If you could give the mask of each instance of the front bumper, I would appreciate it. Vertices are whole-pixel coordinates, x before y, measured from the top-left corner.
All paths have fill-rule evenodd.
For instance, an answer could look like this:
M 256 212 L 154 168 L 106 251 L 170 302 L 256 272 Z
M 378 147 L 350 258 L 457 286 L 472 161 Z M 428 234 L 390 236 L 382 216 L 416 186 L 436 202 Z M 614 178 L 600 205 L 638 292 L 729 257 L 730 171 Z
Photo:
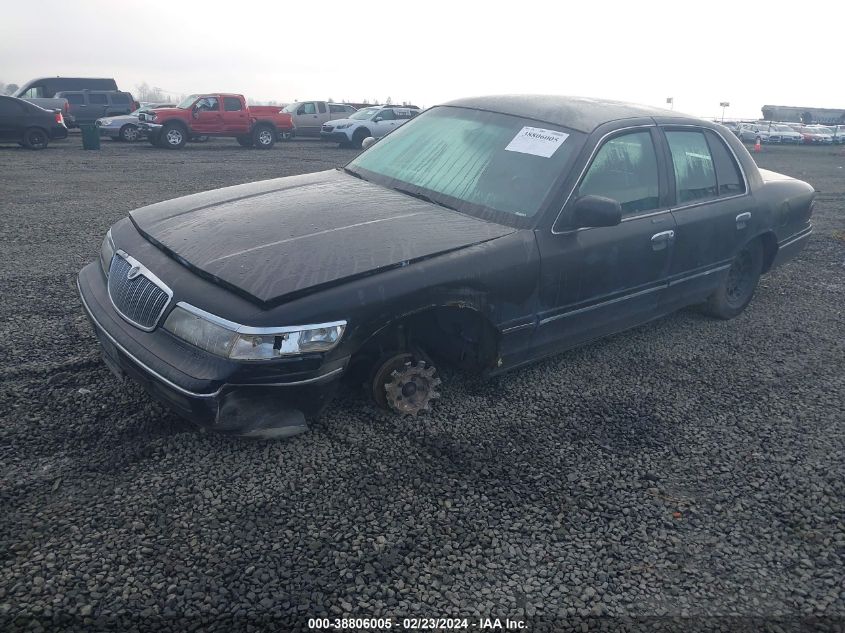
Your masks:
M 343 143 L 348 143 L 352 140 L 345 132 L 339 131 L 326 132 L 321 130 L 320 135 L 321 140 L 332 142 Z
M 268 382 L 268 377 L 258 377 L 254 380 L 244 381 L 244 370 L 249 370 L 249 364 L 214 359 L 210 361 L 202 351 L 191 348 L 163 331 L 146 333 L 126 323 L 111 305 L 99 261 L 84 267 L 76 281 L 83 307 L 98 338 L 105 364 L 120 378 L 128 377 L 141 385 L 148 393 L 183 417 L 210 430 L 260 437 L 282 437 L 298 434 L 308 429 L 306 419 L 316 417 L 331 399 L 349 359 L 345 358 Z M 138 340 L 145 336 L 152 342 L 158 336 L 170 339 L 168 359 L 152 345 L 144 346 Z M 181 348 L 181 353 L 173 354 L 173 347 Z
M 139 129 L 147 133 L 155 133 L 161 130 L 163 126 L 160 124 L 153 123 L 146 121 L 140 121 L 138 124 Z
M 115 138 L 119 137 L 120 128 L 116 128 L 100 126 L 97 126 L 100 136 L 103 137 Z

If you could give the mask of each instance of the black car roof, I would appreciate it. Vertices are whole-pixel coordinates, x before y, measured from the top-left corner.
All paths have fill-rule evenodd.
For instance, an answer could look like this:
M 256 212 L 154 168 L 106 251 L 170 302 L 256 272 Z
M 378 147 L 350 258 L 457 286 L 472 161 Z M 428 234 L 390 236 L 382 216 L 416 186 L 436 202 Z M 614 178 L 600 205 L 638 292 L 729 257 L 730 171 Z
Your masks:
M 580 97 L 545 95 L 494 95 L 489 96 L 466 98 L 448 102 L 442 105 L 464 107 L 503 113 L 543 121 L 587 133 L 605 122 L 622 119 L 644 117 L 663 117 L 668 116 L 679 117 L 678 113 L 664 109 L 617 101 Z

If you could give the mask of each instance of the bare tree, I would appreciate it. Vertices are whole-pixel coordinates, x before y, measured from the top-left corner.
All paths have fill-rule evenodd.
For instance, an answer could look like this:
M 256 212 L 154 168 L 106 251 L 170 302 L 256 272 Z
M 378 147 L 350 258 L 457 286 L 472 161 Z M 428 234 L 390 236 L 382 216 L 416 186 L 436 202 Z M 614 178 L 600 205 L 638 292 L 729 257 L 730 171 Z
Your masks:
M 136 86 L 136 97 L 139 101 L 156 102 L 163 102 L 169 100 L 169 96 L 160 87 L 151 87 L 147 82 L 143 82 Z
M 9 83 L 11 84 L 6 85 L 6 94 L 11 95 L 15 93 L 19 88 L 19 85 L 18 85 L 14 83 Z

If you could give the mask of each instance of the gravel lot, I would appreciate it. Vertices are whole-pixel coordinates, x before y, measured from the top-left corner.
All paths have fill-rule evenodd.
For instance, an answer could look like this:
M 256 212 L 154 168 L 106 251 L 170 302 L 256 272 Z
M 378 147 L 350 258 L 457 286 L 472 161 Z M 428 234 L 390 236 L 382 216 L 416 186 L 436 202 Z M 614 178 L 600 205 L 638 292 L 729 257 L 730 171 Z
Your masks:
M 75 295 L 74 274 L 97 255 L 104 231 L 133 207 L 206 189 L 339 166 L 355 154 L 318 142 L 296 141 L 259 153 L 223 139 L 173 152 L 104 141 L 101 152 L 83 152 L 78 136 L 38 153 L 0 146 L 0 629 L 230 630 L 252 625 L 284 630 L 307 628 L 307 617 L 376 616 L 520 618 L 532 629 L 569 627 L 585 616 L 691 618 L 732 630 L 752 616 L 834 631 L 845 622 L 845 196 L 845 150 L 834 148 L 767 148 L 756 158 L 761 166 L 809 180 L 821 193 L 815 214 L 816 232 L 802 258 L 764 278 L 750 310 L 732 322 L 716 322 L 689 310 L 491 381 L 451 379 L 433 415 L 414 420 L 395 419 L 375 410 L 360 392 L 345 390 L 312 432 L 284 442 L 247 441 L 196 432 L 131 384 L 117 382 L 100 361 L 95 340 Z

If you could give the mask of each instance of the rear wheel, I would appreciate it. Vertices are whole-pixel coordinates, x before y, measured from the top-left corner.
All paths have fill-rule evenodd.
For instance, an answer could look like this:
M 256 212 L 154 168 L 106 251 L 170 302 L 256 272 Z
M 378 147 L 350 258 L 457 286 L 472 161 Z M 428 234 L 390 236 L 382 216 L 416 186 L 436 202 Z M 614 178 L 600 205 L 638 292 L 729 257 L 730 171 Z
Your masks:
M 48 144 L 48 137 L 46 132 L 40 128 L 29 128 L 24 132 L 23 141 L 24 146 L 29 149 L 37 150 L 46 148 Z
M 274 146 L 276 139 L 274 130 L 269 125 L 257 125 L 253 132 L 253 143 L 256 148 L 261 149 L 269 149 Z
M 187 136 L 185 130 L 180 124 L 168 123 L 163 127 L 161 135 L 161 145 L 166 148 L 171 149 L 181 149 L 187 141 Z
M 129 124 L 124 126 L 120 129 L 119 136 L 120 140 L 126 142 L 136 142 L 140 136 L 140 132 L 138 128 L 134 125 Z
M 705 312 L 715 317 L 727 320 L 735 317 L 742 313 L 752 299 L 762 271 L 763 261 L 763 253 L 762 244 L 758 239 L 744 246 L 734 260 L 722 284 L 708 299 L 704 307 Z

